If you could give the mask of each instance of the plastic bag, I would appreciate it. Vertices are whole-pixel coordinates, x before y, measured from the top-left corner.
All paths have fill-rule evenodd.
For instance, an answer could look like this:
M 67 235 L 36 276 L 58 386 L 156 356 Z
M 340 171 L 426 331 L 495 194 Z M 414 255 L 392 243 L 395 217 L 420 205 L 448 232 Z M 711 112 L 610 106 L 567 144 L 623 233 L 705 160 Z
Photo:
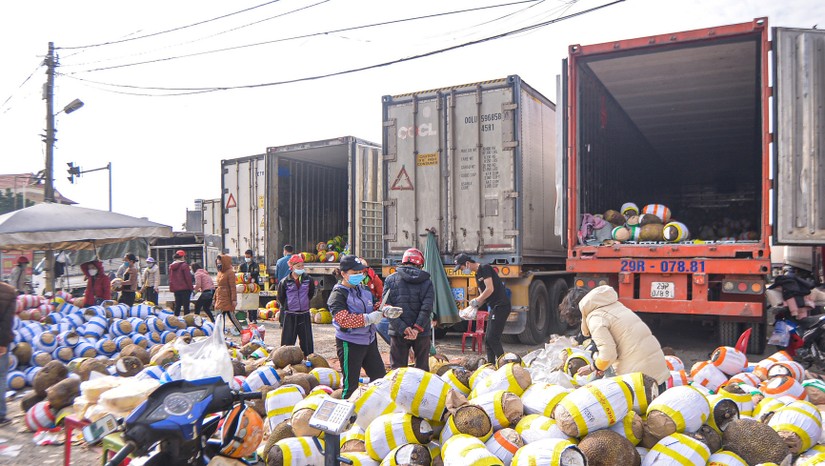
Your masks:
M 175 346 L 180 356 L 182 378 L 188 380 L 195 380 L 218 376 L 228 383 L 233 379 L 233 369 L 231 361 L 226 345 L 223 332 L 216 330 L 209 337 L 187 344 L 180 340 L 176 341 Z M 225 316 L 221 313 L 216 318 L 215 329 L 223 329 Z
M 255 325 L 256 324 L 250 324 L 247 328 L 241 331 L 241 344 L 245 345 L 251 341 L 258 340 L 263 344 L 264 337 L 266 331 L 264 327 Z
M 774 324 L 774 329 L 773 333 L 769 339 L 767 344 L 778 346 L 785 347 L 789 345 L 790 341 L 790 327 L 785 321 L 779 320 Z
M 474 307 L 470 306 L 459 311 L 459 315 L 462 319 L 470 321 L 471 320 L 475 320 L 478 309 Z

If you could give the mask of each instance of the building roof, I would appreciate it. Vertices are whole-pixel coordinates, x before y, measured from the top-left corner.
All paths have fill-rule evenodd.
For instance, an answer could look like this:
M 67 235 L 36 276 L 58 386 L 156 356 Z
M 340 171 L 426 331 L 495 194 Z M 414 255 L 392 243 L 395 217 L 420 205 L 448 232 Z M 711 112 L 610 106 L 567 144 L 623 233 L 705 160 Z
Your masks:
M 41 178 L 32 173 L 22 173 L 20 174 L 0 174 L 0 191 L 5 192 L 9 190 L 23 195 L 25 199 L 37 203 L 43 203 L 45 194 L 45 186 Z M 72 205 L 77 203 L 60 194 L 56 188 L 54 194 L 56 202 L 63 204 Z

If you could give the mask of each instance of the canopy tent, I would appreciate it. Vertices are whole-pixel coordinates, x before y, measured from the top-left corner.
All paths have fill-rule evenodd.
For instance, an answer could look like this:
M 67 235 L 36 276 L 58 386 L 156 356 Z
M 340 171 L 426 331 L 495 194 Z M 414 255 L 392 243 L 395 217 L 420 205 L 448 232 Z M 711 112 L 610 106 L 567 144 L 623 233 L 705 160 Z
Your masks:
M 113 243 L 119 243 L 138 238 L 168 237 L 172 235 L 171 227 L 143 219 L 112 212 L 53 203 L 43 203 L 0 216 L 0 249 L 27 250 L 80 250 L 93 249 L 97 246 Z
M 424 270 L 430 273 L 435 293 L 434 314 L 439 326 L 449 326 L 462 321 L 458 314 L 458 310 L 452 290 L 450 286 L 440 254 L 437 241 L 434 233 L 428 230 L 426 245 L 424 251 L 425 261 Z

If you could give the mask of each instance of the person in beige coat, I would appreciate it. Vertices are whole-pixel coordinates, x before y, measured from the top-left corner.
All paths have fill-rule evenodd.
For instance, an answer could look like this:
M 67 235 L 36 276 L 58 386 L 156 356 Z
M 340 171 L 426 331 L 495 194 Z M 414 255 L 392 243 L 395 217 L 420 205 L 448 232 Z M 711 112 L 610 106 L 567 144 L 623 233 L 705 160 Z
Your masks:
M 587 375 L 593 371 L 602 372 L 612 366 L 618 376 L 635 372 L 641 372 L 655 379 L 660 386 L 665 383 L 670 375 L 660 344 L 649 328 L 638 315 L 619 302 L 617 293 L 611 286 L 605 285 L 595 288 L 582 297 L 578 303 L 578 308 L 581 313 L 581 332 L 586 337 L 590 337 L 597 347 L 598 352 L 592 366 L 586 366 L 580 369 L 579 375 Z M 581 290 L 573 289 L 570 296 L 581 295 Z

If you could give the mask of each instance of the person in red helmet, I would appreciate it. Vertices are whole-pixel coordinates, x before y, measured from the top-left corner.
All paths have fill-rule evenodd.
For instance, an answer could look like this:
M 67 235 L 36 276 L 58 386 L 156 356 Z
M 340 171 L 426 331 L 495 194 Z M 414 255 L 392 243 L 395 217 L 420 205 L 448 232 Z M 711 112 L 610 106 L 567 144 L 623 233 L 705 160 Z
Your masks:
M 174 261 L 169 266 L 168 274 L 169 286 L 169 290 L 173 293 L 175 298 L 174 313 L 176 316 L 185 315 L 190 312 L 190 302 L 191 294 L 194 288 L 194 282 L 190 266 L 185 260 L 185 251 L 177 250 L 173 257 Z
M 434 289 L 429 273 L 423 270 L 424 256 L 420 250 L 411 248 L 404 252 L 401 266 L 384 281 L 384 293 L 387 305 L 400 307 L 403 311 L 399 318 L 389 320 L 390 348 L 390 362 L 393 369 L 408 366 L 410 347 L 413 350 L 416 368 L 429 372 L 430 337 L 432 330 L 432 317 L 434 302 Z
M 30 262 L 28 258 L 24 256 L 19 256 L 16 262 L 16 266 L 12 270 L 10 275 L 9 284 L 14 287 L 19 295 L 24 294 L 30 291 L 26 281 L 26 269 Z

